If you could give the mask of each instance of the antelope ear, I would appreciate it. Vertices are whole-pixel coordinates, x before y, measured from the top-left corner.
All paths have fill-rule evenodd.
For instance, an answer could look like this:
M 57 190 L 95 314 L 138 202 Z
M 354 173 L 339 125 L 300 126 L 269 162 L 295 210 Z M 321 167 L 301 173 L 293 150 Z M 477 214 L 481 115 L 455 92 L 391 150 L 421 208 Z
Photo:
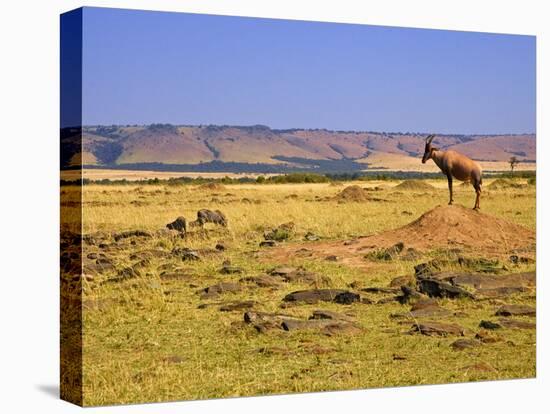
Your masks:
M 436 135 L 431 134 L 433 135 L 429 135 L 426 139 L 426 143 L 429 144 L 432 142 L 435 136 Z

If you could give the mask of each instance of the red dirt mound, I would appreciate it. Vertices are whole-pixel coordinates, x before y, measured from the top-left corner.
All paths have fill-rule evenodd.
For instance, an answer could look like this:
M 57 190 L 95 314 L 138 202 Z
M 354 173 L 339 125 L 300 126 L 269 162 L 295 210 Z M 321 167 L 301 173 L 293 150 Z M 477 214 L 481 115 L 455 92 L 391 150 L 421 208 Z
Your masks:
M 401 183 L 395 187 L 395 189 L 402 190 L 407 190 L 422 191 L 433 190 L 434 188 L 433 186 L 426 182 L 421 180 L 406 180 Z
M 536 236 L 534 231 L 508 221 L 460 206 L 445 206 L 436 207 L 405 226 L 377 234 L 356 239 L 353 243 L 338 241 L 308 244 L 308 248 L 312 253 L 311 257 L 325 257 L 330 254 L 340 257 L 343 264 L 361 267 L 366 267 L 365 254 L 375 250 L 390 247 L 402 242 L 405 249 L 412 248 L 420 252 L 427 252 L 437 249 L 459 249 L 463 251 L 493 257 L 508 255 L 517 250 L 534 257 Z M 294 251 L 299 250 L 300 246 L 293 245 L 272 250 L 269 254 L 283 262 L 287 260 L 293 256 Z
M 531 230 L 511 222 L 457 205 L 451 206 L 439 206 L 424 214 L 416 220 L 400 228 L 365 238 L 370 243 L 378 242 L 382 245 L 392 244 L 402 241 L 408 246 L 423 250 L 428 250 L 437 248 L 456 247 L 488 253 L 505 253 L 515 249 L 528 247 L 535 244 L 535 233 Z
M 362 188 L 356 185 L 352 185 L 347 187 L 337 194 L 334 198 L 335 200 L 343 202 L 362 202 L 370 200 L 370 196 L 368 192 Z

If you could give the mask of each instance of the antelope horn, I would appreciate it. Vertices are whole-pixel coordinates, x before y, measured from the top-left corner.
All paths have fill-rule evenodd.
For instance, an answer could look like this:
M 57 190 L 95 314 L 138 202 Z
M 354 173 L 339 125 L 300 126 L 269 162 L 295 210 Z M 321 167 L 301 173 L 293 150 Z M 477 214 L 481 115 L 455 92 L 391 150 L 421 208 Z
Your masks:
M 431 134 L 433 135 L 429 135 L 426 139 L 426 143 L 429 144 L 431 143 L 435 136 L 436 135 Z

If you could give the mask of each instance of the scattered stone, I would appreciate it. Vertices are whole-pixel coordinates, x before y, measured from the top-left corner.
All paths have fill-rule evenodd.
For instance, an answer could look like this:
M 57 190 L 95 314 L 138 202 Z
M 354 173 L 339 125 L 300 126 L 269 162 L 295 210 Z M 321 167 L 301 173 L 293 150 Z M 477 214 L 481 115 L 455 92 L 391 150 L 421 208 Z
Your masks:
M 462 350 L 479 346 L 480 342 L 476 340 L 470 339 L 458 339 L 451 344 L 451 347 L 455 350 Z
M 530 306 L 524 305 L 503 305 L 496 311 L 495 315 L 498 316 L 536 316 L 536 308 Z
M 275 247 L 277 244 L 275 240 L 266 240 L 261 242 L 260 242 L 259 246 L 262 247 Z
M 400 288 L 396 288 L 376 287 L 367 287 L 360 290 L 368 293 L 381 294 L 395 294 L 401 291 L 401 289 Z
M 316 241 L 320 240 L 320 237 L 317 235 L 311 232 L 307 232 L 305 236 L 304 235 L 304 240 L 309 241 Z
M 479 325 L 479 327 L 484 329 L 491 330 L 501 329 L 502 327 L 503 326 L 498 323 L 486 320 L 482 320 Z
M 335 262 L 339 260 L 338 256 L 334 255 L 330 255 L 326 257 L 325 256 L 325 260 Z
M 504 318 L 500 319 L 499 320 L 499 324 L 506 328 L 515 329 L 536 329 L 536 323 L 535 323 L 519 320 Z
M 166 224 L 166 228 L 170 230 L 175 230 L 181 233 L 186 233 L 187 227 L 186 219 L 182 216 L 180 216 L 173 222 Z
M 417 332 L 427 336 L 464 336 L 465 333 L 464 328 L 458 325 L 438 322 L 428 321 L 430 322 L 417 323 L 413 325 L 411 329 L 411 333 Z
M 181 258 L 182 261 L 195 261 L 200 260 L 200 257 L 197 251 L 189 248 L 175 248 L 172 250 L 172 254 Z
M 515 255 L 511 255 L 509 258 L 510 262 L 511 262 L 514 264 L 531 264 L 535 262 L 534 260 L 528 257 L 521 256 Z
M 293 292 L 287 295 L 283 299 L 284 302 L 303 302 L 311 304 L 317 303 L 321 301 L 333 302 L 343 304 L 349 304 L 360 301 L 360 295 L 345 290 L 337 289 L 314 289 L 310 290 L 305 290 Z
M 87 256 L 88 259 L 94 260 L 98 258 L 98 254 L 96 253 L 89 253 Z
M 265 333 L 271 330 L 276 329 L 282 329 L 282 325 L 283 321 L 291 319 L 293 320 L 297 318 L 292 316 L 283 314 L 268 313 L 262 312 L 248 311 L 244 313 L 244 322 L 253 325 L 256 330 L 261 333 Z
M 431 297 L 450 298 L 459 298 L 463 297 L 467 298 L 474 299 L 474 296 L 469 292 L 461 288 L 452 285 L 446 282 L 434 279 L 425 279 L 423 278 L 418 281 L 419 291 Z
M 230 292 L 230 293 L 239 292 L 243 289 L 238 283 L 228 282 L 222 282 L 215 285 L 204 288 L 201 292 L 202 292 L 201 298 L 205 298 L 216 297 L 217 295 Z
M 402 284 L 401 289 L 402 294 L 396 297 L 396 300 L 402 304 L 413 303 L 420 301 L 434 301 L 427 296 L 421 293 L 412 287 L 407 286 Z
M 226 249 L 226 247 L 224 243 L 220 242 L 218 242 L 215 247 L 216 250 L 219 251 L 225 251 Z
M 257 302 L 251 301 L 244 301 L 240 302 L 234 302 L 226 304 L 220 307 L 219 310 L 225 312 L 229 312 L 239 310 L 249 309 L 255 306 Z

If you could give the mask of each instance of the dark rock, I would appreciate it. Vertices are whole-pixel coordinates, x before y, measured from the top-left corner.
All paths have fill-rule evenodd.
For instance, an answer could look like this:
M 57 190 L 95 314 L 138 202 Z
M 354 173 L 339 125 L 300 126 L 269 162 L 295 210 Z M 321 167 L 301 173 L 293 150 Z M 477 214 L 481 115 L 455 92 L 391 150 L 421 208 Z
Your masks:
M 405 285 L 404 284 L 401 288 L 402 295 L 396 296 L 396 300 L 400 302 L 401 304 L 414 303 L 418 301 L 426 301 L 431 299 L 427 296 L 419 292 L 413 288 Z
M 275 247 L 277 244 L 275 240 L 266 240 L 261 242 L 260 242 L 259 246 L 262 247 Z
M 458 325 L 438 322 L 428 321 L 430 322 L 417 323 L 413 325 L 411 329 L 411 333 L 417 332 L 429 336 L 464 336 L 465 333 L 464 328 Z
M 476 340 L 468 339 L 458 339 L 451 344 L 451 347 L 455 350 L 462 350 L 479 346 L 480 342 Z
M 310 290 L 306 290 L 293 292 L 287 295 L 283 299 L 284 302 L 303 302 L 313 304 L 322 301 L 341 303 L 351 303 L 360 300 L 360 296 L 349 291 L 338 289 L 314 289 Z
M 215 247 L 216 250 L 219 251 L 225 251 L 226 249 L 226 247 L 224 243 L 218 242 Z
M 186 233 L 187 229 L 187 225 L 186 220 L 183 216 L 180 216 L 173 222 L 166 224 L 166 228 L 170 230 L 175 230 L 181 233 Z
M 207 287 L 202 290 L 202 297 L 205 298 L 210 297 L 214 297 L 220 294 L 231 292 L 232 293 L 237 292 L 241 292 L 242 288 L 238 283 L 228 282 L 222 282 L 215 285 Z
M 535 262 L 534 260 L 528 257 L 521 256 L 515 255 L 511 255 L 509 258 L 510 261 L 515 264 L 531 264 Z
M 337 294 L 333 300 L 335 303 L 348 305 L 353 303 L 356 302 L 360 302 L 361 298 L 360 295 L 352 292 L 342 292 L 344 293 Z
M 325 260 L 335 262 L 339 260 L 338 256 L 334 255 L 330 255 L 326 257 L 325 256 Z
M 287 319 L 282 322 L 282 328 L 287 331 L 306 330 L 319 330 L 323 333 L 330 336 L 337 334 L 355 334 L 360 332 L 361 330 L 359 326 L 351 322 L 340 320 L 320 320 L 316 319 L 312 320 L 297 320 Z
M 360 290 L 368 293 L 383 294 L 395 294 L 401 291 L 401 289 L 399 288 L 376 287 L 367 287 Z
M 471 293 L 461 288 L 452 285 L 446 282 L 441 281 L 434 279 L 421 279 L 418 281 L 419 291 L 422 293 L 426 294 L 431 297 L 450 298 L 458 298 L 463 297 L 473 299 L 474 297 Z
M 227 219 L 223 213 L 219 210 L 214 211 L 206 209 L 202 209 L 197 212 L 197 219 L 194 223 L 194 225 L 203 226 L 207 223 L 211 223 L 219 225 L 226 227 L 228 223 Z
M 502 327 L 503 326 L 498 323 L 494 322 L 485 320 L 482 320 L 479 325 L 480 328 L 483 328 L 488 330 L 492 330 L 501 329 Z
M 244 312 L 244 319 L 245 323 L 253 325 L 256 330 L 261 333 L 265 333 L 271 330 L 278 329 L 282 329 L 282 323 L 286 320 L 293 320 L 297 318 L 289 315 L 250 311 Z
M 522 305 L 503 305 L 496 311 L 495 315 L 498 316 L 536 316 L 536 308 L 530 306 Z

